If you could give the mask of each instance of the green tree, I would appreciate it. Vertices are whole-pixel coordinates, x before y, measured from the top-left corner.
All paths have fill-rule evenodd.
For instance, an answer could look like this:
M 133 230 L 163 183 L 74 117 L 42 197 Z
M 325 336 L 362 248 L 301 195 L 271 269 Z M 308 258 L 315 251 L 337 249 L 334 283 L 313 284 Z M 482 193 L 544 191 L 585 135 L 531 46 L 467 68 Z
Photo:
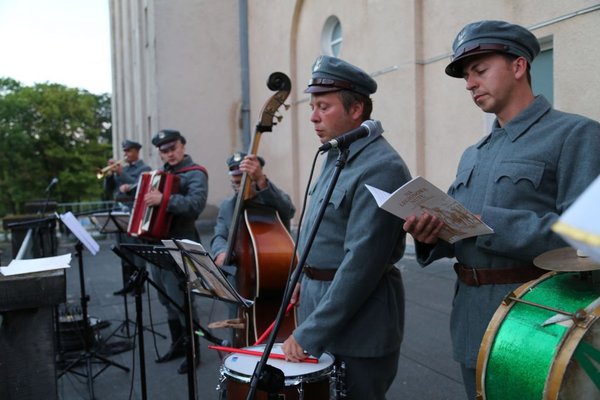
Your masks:
M 61 202 L 92 201 L 101 199 L 103 195 L 102 184 L 95 176 L 97 168 L 104 165 L 112 152 L 111 107 L 109 94 L 95 95 L 83 90 L 49 83 L 26 86 L 10 78 L 0 78 L 0 216 L 10 213 L 21 213 L 26 202 L 45 198 L 44 190 L 53 177 L 57 177 L 59 182 L 52 194 L 52 199 Z

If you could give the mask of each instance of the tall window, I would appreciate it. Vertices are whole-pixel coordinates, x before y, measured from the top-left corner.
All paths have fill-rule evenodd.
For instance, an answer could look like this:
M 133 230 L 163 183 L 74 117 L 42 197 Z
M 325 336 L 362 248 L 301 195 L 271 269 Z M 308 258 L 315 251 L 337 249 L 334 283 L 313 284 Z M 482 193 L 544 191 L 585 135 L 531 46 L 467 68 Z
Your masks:
M 340 53 L 343 39 L 342 34 L 342 29 L 340 21 L 337 17 L 332 15 L 326 21 L 323 28 L 321 36 L 321 49 L 323 54 L 326 55 L 338 57 Z
M 550 38 L 540 39 L 541 52 L 534 60 L 531 67 L 532 81 L 532 88 L 535 95 L 542 94 L 553 105 L 553 42 L 551 36 Z

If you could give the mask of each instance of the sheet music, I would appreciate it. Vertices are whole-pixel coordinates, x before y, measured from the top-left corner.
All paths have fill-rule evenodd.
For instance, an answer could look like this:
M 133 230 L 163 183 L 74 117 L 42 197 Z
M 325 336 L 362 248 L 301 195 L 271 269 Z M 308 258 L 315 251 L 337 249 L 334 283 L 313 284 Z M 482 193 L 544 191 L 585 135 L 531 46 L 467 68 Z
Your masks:
M 180 246 L 189 252 L 188 257 L 183 257 L 181 252 L 174 240 L 163 240 L 162 243 L 169 251 L 174 260 L 184 273 L 188 270 L 190 281 L 197 290 L 202 294 L 210 296 L 216 296 L 222 299 L 236 303 L 240 303 L 246 307 L 252 306 L 253 301 L 243 298 L 227 280 L 223 273 L 214 263 L 204 248 L 200 243 L 193 241 L 184 239 L 176 241 Z
M 98 253 L 100 246 L 84 228 L 81 224 L 70 211 L 64 214 L 60 214 L 59 216 L 61 220 L 77 238 L 88 250 L 92 255 L 96 255 Z
M 18 259 L 12 260 L 8 266 L 4 267 L 0 267 L 0 273 L 5 276 L 17 275 L 22 274 L 68 268 L 70 267 L 71 255 L 70 253 L 58 256 L 29 259 Z

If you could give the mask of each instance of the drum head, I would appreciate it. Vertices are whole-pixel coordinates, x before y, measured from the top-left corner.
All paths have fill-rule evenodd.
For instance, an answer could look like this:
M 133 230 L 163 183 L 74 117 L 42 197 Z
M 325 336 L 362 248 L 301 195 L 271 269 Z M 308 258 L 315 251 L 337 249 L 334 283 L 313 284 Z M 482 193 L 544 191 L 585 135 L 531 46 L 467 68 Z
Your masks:
M 287 382 L 299 377 L 304 382 L 308 382 L 319 379 L 330 371 L 334 361 L 332 356 L 325 352 L 319 359 L 319 363 L 294 363 L 283 360 L 269 358 L 268 364 L 283 371 Z M 252 375 L 260 357 L 246 354 L 233 353 L 225 358 L 223 366 L 223 373 L 241 382 L 250 382 Z M 263 352 L 265 345 L 245 347 L 244 349 Z M 272 351 L 273 354 L 283 354 L 280 344 L 274 344 Z

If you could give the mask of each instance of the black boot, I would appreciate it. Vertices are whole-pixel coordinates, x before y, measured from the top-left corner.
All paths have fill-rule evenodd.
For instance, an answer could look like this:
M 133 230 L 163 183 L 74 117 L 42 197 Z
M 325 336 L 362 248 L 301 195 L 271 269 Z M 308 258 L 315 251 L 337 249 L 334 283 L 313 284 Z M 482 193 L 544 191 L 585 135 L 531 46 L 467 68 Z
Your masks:
M 197 368 L 200 362 L 200 354 L 199 341 L 197 336 L 194 337 L 195 354 L 194 363 Z M 187 374 L 188 372 L 188 365 L 187 354 L 186 352 L 186 357 L 180 365 L 176 371 L 180 374 Z M 184 340 L 187 344 L 187 337 L 186 335 L 186 340 Z M 187 345 L 186 348 L 187 350 Z
M 186 348 L 185 341 L 183 333 L 183 328 L 179 321 L 180 320 L 168 320 L 168 323 L 172 339 L 171 345 L 167 353 L 163 356 L 156 360 L 157 363 L 161 363 L 185 356 L 186 354 Z

